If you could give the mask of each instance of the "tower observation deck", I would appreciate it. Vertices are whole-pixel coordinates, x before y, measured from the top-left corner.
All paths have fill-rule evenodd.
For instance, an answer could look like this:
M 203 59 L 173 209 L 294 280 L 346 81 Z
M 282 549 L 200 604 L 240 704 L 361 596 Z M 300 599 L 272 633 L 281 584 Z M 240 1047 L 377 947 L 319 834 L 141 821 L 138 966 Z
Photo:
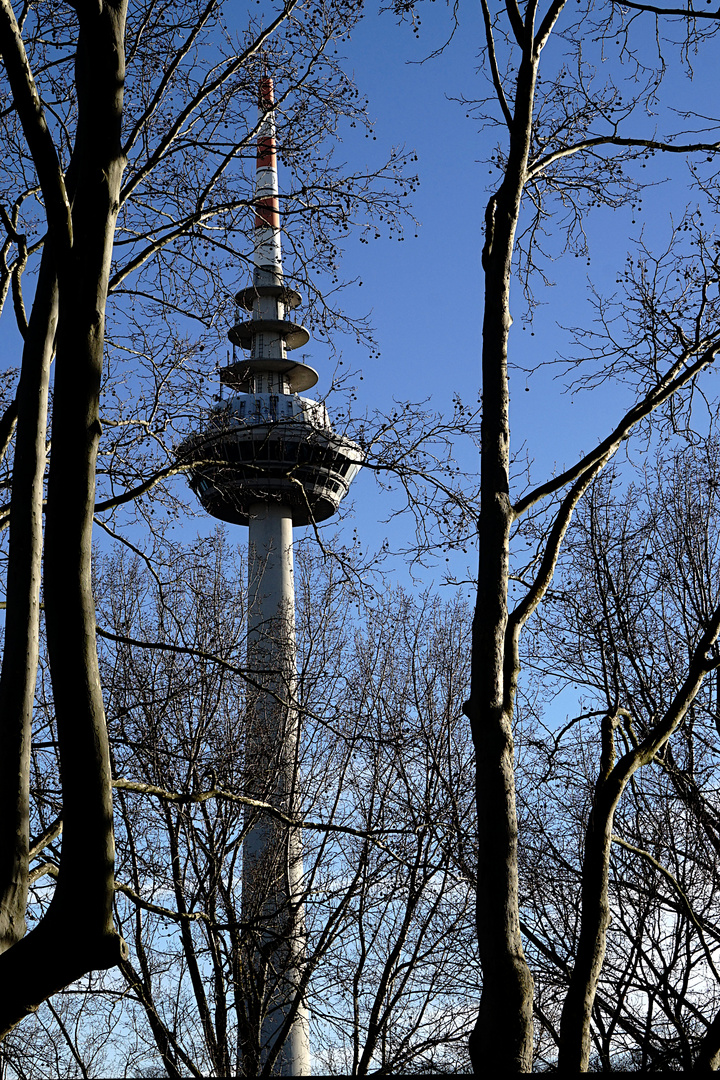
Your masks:
M 249 525 L 251 507 L 258 502 L 289 508 L 294 526 L 324 521 L 336 512 L 362 462 L 362 452 L 357 444 L 332 430 L 325 404 L 299 396 L 319 381 L 312 367 L 287 355 L 308 342 L 309 332 L 286 316 L 302 302 L 298 293 L 284 286 L 279 218 L 272 79 L 261 80 L 260 108 L 263 121 L 257 152 L 255 240 L 253 284 L 236 295 L 237 304 L 251 316 L 229 330 L 229 340 L 250 355 L 221 369 L 219 378 L 231 393 L 212 413 L 206 430 L 182 443 L 181 452 L 199 462 L 190 474 L 190 484 L 208 513 L 232 524 Z
M 301 806 L 301 779 L 298 771 L 300 728 L 297 691 L 292 528 L 326 520 L 336 512 L 363 460 L 359 445 L 333 430 L 324 403 L 299 396 L 318 382 L 317 372 L 287 355 L 309 341 L 308 331 L 287 317 L 302 302 L 299 294 L 285 285 L 283 277 L 275 136 L 273 80 L 263 77 L 260 88 L 252 284 L 237 294 L 237 303 L 250 316 L 228 331 L 231 342 L 249 354 L 221 369 L 220 378 L 230 395 L 211 412 L 205 429 L 184 440 L 177 455 L 190 465 L 189 482 L 207 512 L 223 521 L 249 527 L 248 559 L 247 726 L 245 737 L 245 795 L 273 806 L 286 816 L 297 817 Z M 243 984 L 235 990 L 243 999 L 246 1021 L 240 1034 L 245 1075 L 257 1075 L 274 1055 L 273 1075 L 308 1075 L 310 1071 L 309 1029 L 304 987 L 305 947 L 302 836 L 300 828 L 281 823 L 275 816 L 250 806 L 245 815 L 242 876 Z

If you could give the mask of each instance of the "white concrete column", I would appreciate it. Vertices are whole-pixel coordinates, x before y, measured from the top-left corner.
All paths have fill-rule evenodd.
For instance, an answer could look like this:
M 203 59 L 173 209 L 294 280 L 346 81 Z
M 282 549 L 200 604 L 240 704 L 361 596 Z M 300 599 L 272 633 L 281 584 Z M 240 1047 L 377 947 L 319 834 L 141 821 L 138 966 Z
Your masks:
M 251 505 L 249 512 L 249 554 L 248 571 L 249 581 L 248 654 L 253 648 L 253 644 L 266 636 L 266 630 L 279 616 L 286 620 L 288 635 L 287 647 L 292 649 L 292 658 L 288 659 L 294 668 L 295 662 L 294 620 L 294 580 L 292 526 L 292 513 L 290 508 L 276 503 L 259 502 Z
M 255 503 L 249 509 L 249 559 L 248 672 L 256 687 L 250 686 L 245 764 L 248 792 L 290 814 L 296 813 L 299 725 L 296 704 L 296 660 L 292 531 L 292 510 L 275 503 Z M 294 1001 L 305 958 L 305 928 L 303 894 L 302 839 L 300 829 L 291 829 L 269 816 L 250 809 L 245 817 L 249 827 L 243 843 L 243 918 L 255 925 L 247 955 L 258 996 L 262 1001 L 261 1062 L 266 1059 Z M 274 1068 L 276 1075 L 310 1075 L 308 1013 L 303 1003 Z

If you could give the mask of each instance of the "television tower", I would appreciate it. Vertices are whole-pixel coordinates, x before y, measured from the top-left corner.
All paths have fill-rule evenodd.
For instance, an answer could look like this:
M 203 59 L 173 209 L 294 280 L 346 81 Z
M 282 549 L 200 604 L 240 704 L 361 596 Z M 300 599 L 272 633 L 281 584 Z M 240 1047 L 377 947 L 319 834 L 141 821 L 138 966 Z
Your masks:
M 260 80 L 255 205 L 253 284 L 236 295 L 237 303 L 252 316 L 229 330 L 229 340 L 250 354 L 220 370 L 220 378 L 231 394 L 212 411 L 205 430 L 185 440 L 178 453 L 193 462 L 188 479 L 204 508 L 214 517 L 249 528 L 247 665 L 248 671 L 248 725 L 245 750 L 246 794 L 273 805 L 286 816 L 296 817 L 300 807 L 298 766 L 300 722 L 297 706 L 292 527 L 324 521 L 336 512 L 363 460 L 359 445 L 332 430 L 324 404 L 298 396 L 315 385 L 319 376 L 310 366 L 289 358 L 288 353 L 309 341 L 308 331 L 285 316 L 302 302 L 298 293 L 286 287 L 283 278 L 276 153 L 273 81 L 266 77 Z M 284 1042 L 273 1071 L 279 1075 L 310 1075 L 308 1012 L 300 989 L 305 957 L 305 934 L 301 829 L 288 826 L 270 814 L 247 807 L 243 853 L 243 924 L 249 927 L 249 944 L 243 957 L 246 1033 L 240 1038 L 260 1067 L 281 1037 Z

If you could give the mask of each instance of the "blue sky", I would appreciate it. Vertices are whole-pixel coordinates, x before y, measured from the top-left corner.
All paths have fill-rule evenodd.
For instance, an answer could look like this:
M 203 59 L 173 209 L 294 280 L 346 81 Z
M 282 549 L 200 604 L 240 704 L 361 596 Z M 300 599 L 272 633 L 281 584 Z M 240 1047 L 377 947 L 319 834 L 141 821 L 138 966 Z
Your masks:
M 478 131 L 478 124 L 453 97 L 478 97 L 484 92 L 477 71 L 480 40 L 479 4 L 460 5 L 460 28 L 441 55 L 419 63 L 448 38 L 452 26 L 447 5 L 430 2 L 419 6 L 422 22 L 417 38 L 408 23 L 398 26 L 391 14 L 369 13 L 354 35 L 347 52 L 358 86 L 368 98 L 378 144 L 347 145 L 348 154 L 359 155 L 368 147 L 402 144 L 417 151 L 420 186 L 413 202 L 420 225 L 417 239 L 410 228 L 404 243 L 383 239 L 367 245 L 349 244 L 345 272 L 362 277 L 363 286 L 347 292 L 348 308 L 371 313 L 381 353 L 380 360 L 370 359 L 353 345 L 344 346 L 345 361 L 364 370 L 358 392 L 361 403 L 389 408 L 393 398 L 431 399 L 438 409 L 450 410 L 454 392 L 471 404 L 478 395 L 483 282 L 480 261 L 483 216 L 492 176 L 483 160 L 492 150 L 495 135 Z M 566 254 L 546 266 L 555 286 L 536 291 L 540 303 L 532 328 L 522 329 L 520 291 L 516 286 L 510 358 L 525 368 L 565 353 L 570 346 L 563 326 L 590 323 L 589 278 L 605 292 L 613 292 L 616 273 L 641 233 L 654 245 L 666 241 L 671 223 L 698 201 L 684 160 L 667 156 L 653 159 L 641 179 L 652 177 L 655 186 L 643 193 L 643 211 L 599 209 L 587 219 L 592 265 Z M 628 400 L 621 389 L 610 387 L 575 397 L 563 396 L 547 370 L 529 379 L 517 372 L 511 378 L 513 445 L 527 444 L 537 480 L 576 459 L 608 431 Z M 681 130 L 683 108 L 709 114 L 715 95 L 714 46 L 710 42 L 693 60 L 693 79 L 689 78 L 676 49 L 664 48 L 669 70 L 661 89 L 662 104 L 655 115 L 639 117 L 630 134 L 651 137 Z M 374 496 L 371 477 L 356 479 L 354 497 L 364 529 L 371 529 L 383 502 Z M 641 43 L 654 62 L 654 23 L 643 25 Z M 325 388 L 323 365 L 317 350 L 313 357 L 321 373 L 320 391 Z M 701 128 L 705 121 L 691 120 L 686 123 Z
M 474 405 L 480 384 L 480 338 L 483 282 L 480 261 L 483 215 L 492 180 L 485 162 L 496 136 L 482 131 L 455 97 L 475 98 L 485 91 L 476 67 L 482 37 L 478 4 L 460 3 L 459 28 L 440 55 L 426 60 L 452 34 L 451 12 L 444 2 L 421 2 L 417 8 L 422 21 L 417 36 L 408 21 L 399 25 L 391 13 L 370 9 L 343 50 L 361 93 L 369 99 L 369 114 L 375 121 L 375 142 L 358 136 L 358 128 L 347 132 L 337 156 L 371 167 L 384 159 L 390 146 L 401 145 L 416 152 L 420 185 L 411 207 L 420 224 L 417 235 L 409 222 L 404 242 L 382 238 L 365 245 L 350 237 L 344 261 L 345 276 L 364 282 L 347 290 L 344 303 L 351 313 L 371 314 L 381 355 L 372 358 L 352 340 L 336 341 L 347 369 L 362 369 L 363 379 L 357 383 L 358 407 L 392 409 L 394 399 L 430 400 L 436 409 L 450 413 L 455 393 Z M 602 289 L 612 289 L 616 269 L 624 263 L 629 240 L 644 228 L 655 242 L 666 234 L 671 214 L 678 218 L 697 196 L 688 189 L 689 174 L 682 160 L 653 161 L 654 181 L 669 179 L 645 193 L 643 214 L 635 219 L 630 209 L 596 211 L 587 224 L 593 265 L 566 255 L 546 267 L 556 285 L 538 289 L 539 306 L 533 328 L 522 329 L 520 291 L 515 287 L 510 359 L 527 368 L 567 350 L 567 336 L 557 324 L 588 323 L 587 289 L 589 273 Z M 511 377 L 513 446 L 526 444 L 538 479 L 566 464 L 602 436 L 621 410 L 621 395 L 615 388 L 572 399 L 560 396 L 549 371 L 544 370 L 529 380 L 519 371 Z M 694 61 L 696 77 L 690 82 L 674 49 L 666 48 L 669 71 L 661 93 L 675 108 L 694 107 L 707 114 L 715 100 L 714 45 L 711 41 Z M 355 522 L 371 547 L 379 544 L 388 529 L 377 520 L 388 515 L 393 504 L 378 494 L 371 476 L 361 474 L 354 484 Z M 324 395 L 331 382 L 331 363 L 322 345 L 312 340 L 304 351 L 321 376 L 317 391 Z M 680 118 L 668 113 L 642 120 L 643 134 L 680 128 Z M 652 54 L 653 23 L 646 23 L 644 45 Z M 391 530 L 397 538 L 411 523 L 396 521 Z M 17 341 L 5 339 L 6 351 L 13 363 Z M 463 462 L 472 468 L 475 457 L 468 447 L 463 453 Z M 438 582 L 442 576 L 443 564 L 424 579 Z M 244 21 L 246 5 L 237 5 L 238 20 Z M 192 532 L 200 525 L 197 518 L 187 526 Z

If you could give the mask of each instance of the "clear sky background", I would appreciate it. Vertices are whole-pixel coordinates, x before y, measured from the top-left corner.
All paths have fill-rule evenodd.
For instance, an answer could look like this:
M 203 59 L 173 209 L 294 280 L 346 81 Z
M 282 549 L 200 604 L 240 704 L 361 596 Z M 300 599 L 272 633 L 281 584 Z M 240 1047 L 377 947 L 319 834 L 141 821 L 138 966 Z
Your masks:
M 418 8 L 422 21 L 417 37 L 409 23 L 398 25 L 392 14 L 369 11 L 347 49 L 348 62 L 375 121 L 376 142 L 345 140 L 349 160 L 366 160 L 376 147 L 378 156 L 392 144 L 417 151 L 420 186 L 412 205 L 421 228 L 408 227 L 404 242 L 384 238 L 368 244 L 349 242 L 344 267 L 347 277 L 359 276 L 364 285 L 347 290 L 346 305 L 351 311 L 371 313 L 382 357 L 372 360 L 352 343 L 343 345 L 345 362 L 364 371 L 358 387 L 359 404 L 391 409 L 393 399 L 430 399 L 438 409 L 450 412 L 455 392 L 470 404 L 478 400 L 483 282 L 480 260 L 485 205 L 498 175 L 485 164 L 497 136 L 479 130 L 479 124 L 455 98 L 479 98 L 486 88 L 477 70 L 482 39 L 479 4 L 460 3 L 459 28 L 440 56 L 425 59 L 449 38 L 452 28 L 451 12 L 444 3 L 422 3 Z M 569 334 L 561 327 L 589 323 L 593 316 L 588 301 L 590 280 L 605 293 L 614 293 L 616 273 L 641 235 L 653 246 L 667 241 L 671 225 L 698 201 L 685 160 L 666 155 L 636 174 L 655 183 L 643 196 L 643 211 L 598 209 L 586 220 L 592 264 L 565 253 L 543 267 L 555 285 L 537 288 L 538 306 L 532 327 L 522 328 L 523 302 L 515 285 L 510 359 L 525 369 L 569 352 Z M 613 387 L 574 397 L 562 396 L 553 370 L 544 369 L 529 379 L 519 370 L 511 376 L 511 416 L 514 449 L 526 444 L 536 481 L 572 462 L 609 431 L 629 402 L 621 388 Z M 709 41 L 693 61 L 692 78 L 671 45 L 663 49 L 669 69 L 661 88 L 662 105 L 654 116 L 641 116 L 627 132 L 641 137 L 666 136 L 688 126 L 705 127 L 705 120 L 682 121 L 679 114 L 684 108 L 712 116 L 716 99 L 715 44 Z M 378 497 L 371 475 L 360 475 L 353 486 L 356 514 L 364 532 L 378 539 L 385 528 L 374 523 L 386 513 L 386 497 Z M 635 28 L 651 62 L 657 58 L 652 19 Z M 307 348 L 321 375 L 319 392 L 327 388 L 322 352 L 312 341 Z M 425 578 L 437 584 L 442 578 L 442 564 Z M 460 563 L 453 563 L 457 576 L 464 576 Z M 460 455 L 470 464 L 469 451 Z
M 375 125 L 375 140 L 364 138 L 359 129 L 346 129 L 336 154 L 356 168 L 381 164 L 393 144 L 417 152 L 420 183 L 411 208 L 420 225 L 417 231 L 409 221 L 402 243 L 384 236 L 365 245 L 351 234 L 345 252 L 343 275 L 363 282 L 346 290 L 344 305 L 351 314 L 371 316 L 381 356 L 371 357 L 352 340 L 335 340 L 347 369 L 363 371 L 357 384 L 358 408 L 393 410 L 393 400 L 429 400 L 433 407 L 450 414 L 456 393 L 469 405 L 476 404 L 479 390 L 483 276 L 480 261 L 485 205 L 498 175 L 486 165 L 496 134 L 482 131 L 457 98 L 475 99 L 485 94 L 487 85 L 477 71 L 482 38 L 479 4 L 463 0 L 458 7 L 459 26 L 442 53 L 427 59 L 451 37 L 454 22 L 446 2 L 425 0 L 416 6 L 421 20 L 417 36 L 409 20 L 399 25 L 394 15 L 371 7 L 343 51 Z M 514 286 L 511 360 L 522 369 L 537 366 L 569 351 L 568 334 L 560 327 L 589 323 L 588 286 L 590 278 L 604 292 L 613 292 L 616 272 L 623 265 L 629 247 L 642 233 L 652 246 L 665 241 L 670 228 L 697 199 L 685 161 L 666 157 L 652 161 L 653 188 L 647 190 L 641 215 L 629 208 L 594 211 L 587 224 L 592 263 L 563 254 L 544 267 L 555 286 L 537 289 L 538 306 L 533 326 L 523 328 L 520 288 Z M 514 450 L 526 445 L 536 481 L 571 462 L 606 433 L 628 402 L 616 386 L 571 399 L 561 395 L 552 370 L 543 368 L 529 380 L 521 370 L 511 376 L 511 416 Z M 664 47 L 669 70 L 661 89 L 662 108 L 656 116 L 641 117 L 633 134 L 666 135 L 684 126 L 676 110 L 691 109 L 712 117 L 717 99 L 716 43 L 711 40 L 693 60 L 692 80 L 676 49 Z M 369 546 L 378 547 L 387 533 L 395 546 L 412 524 L 408 519 L 382 524 L 394 506 L 390 497 L 379 493 L 371 475 L 362 472 L 353 484 L 354 522 Z M 334 363 L 317 339 L 302 350 L 320 375 L 318 394 L 327 393 Z M 10 319 L 5 319 L 2 340 L 9 365 L 17 364 L 19 342 Z M 647 56 L 655 60 L 654 21 L 636 24 Z M 421 577 L 426 584 L 441 583 L 445 558 Z M 451 569 L 461 579 L 475 560 L 453 559 Z M 473 469 L 476 457 L 469 446 L 458 448 L 461 462 Z M 237 3 L 238 26 L 246 21 L 246 5 Z M 205 527 L 197 517 L 186 524 L 190 533 Z M 394 571 L 400 581 L 410 580 L 400 565 Z M 616 66 L 617 58 L 609 51 L 606 62 Z

